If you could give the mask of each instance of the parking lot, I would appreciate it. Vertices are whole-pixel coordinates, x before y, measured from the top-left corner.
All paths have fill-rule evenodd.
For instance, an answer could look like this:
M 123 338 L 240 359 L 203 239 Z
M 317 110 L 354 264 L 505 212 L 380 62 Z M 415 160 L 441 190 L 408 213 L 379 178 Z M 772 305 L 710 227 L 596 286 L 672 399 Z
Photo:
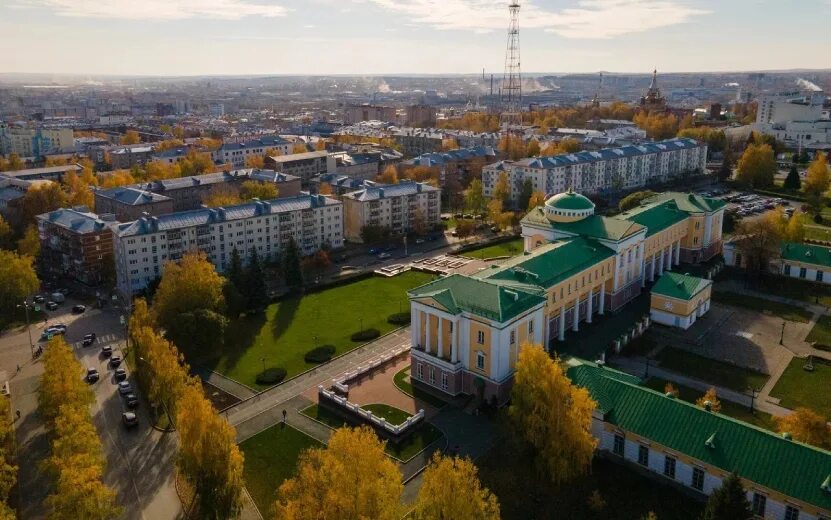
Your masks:
M 766 211 L 772 210 L 778 207 L 785 207 L 784 212 L 790 216 L 795 210 L 790 206 L 791 202 L 785 199 L 773 197 L 768 197 L 756 194 L 752 194 L 740 192 L 735 192 L 720 197 L 728 203 L 728 210 L 734 211 L 738 217 L 746 217 L 760 214 Z

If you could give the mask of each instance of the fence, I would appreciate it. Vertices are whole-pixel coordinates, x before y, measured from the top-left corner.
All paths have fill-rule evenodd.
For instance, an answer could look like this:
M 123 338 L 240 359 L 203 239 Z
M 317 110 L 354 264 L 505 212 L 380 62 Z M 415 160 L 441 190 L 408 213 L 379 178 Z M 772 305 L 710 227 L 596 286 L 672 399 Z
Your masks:
M 640 321 L 635 322 L 635 324 L 630 327 L 628 331 L 623 333 L 618 339 L 613 340 L 614 353 L 620 353 L 623 347 L 627 345 L 632 340 L 640 336 L 648 329 L 651 324 L 651 320 L 649 315 L 645 315 Z
M 339 396 L 334 392 L 326 390 L 321 384 L 318 388 L 320 402 L 328 401 L 355 415 L 375 427 L 383 430 L 387 433 L 396 437 L 401 436 L 424 419 L 424 410 L 420 409 L 415 415 L 411 416 L 402 423 L 394 426 L 383 418 L 378 416 L 354 403 L 349 402 L 346 397 Z
M 373 359 L 351 371 L 346 372 L 342 374 L 337 378 L 332 381 L 332 386 L 340 393 L 344 395 L 348 395 L 349 386 L 347 382 L 358 378 L 372 370 L 409 351 L 411 347 L 408 345 L 403 345 L 378 357 Z

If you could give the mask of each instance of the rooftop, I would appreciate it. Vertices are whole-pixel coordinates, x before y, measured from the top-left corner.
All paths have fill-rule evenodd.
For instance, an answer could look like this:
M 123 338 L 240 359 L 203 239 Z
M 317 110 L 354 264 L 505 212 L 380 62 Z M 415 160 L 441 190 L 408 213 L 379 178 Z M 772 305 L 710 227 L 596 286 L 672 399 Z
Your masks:
M 595 205 L 586 197 L 578 193 L 571 191 L 567 191 L 553 196 L 546 200 L 545 205 L 559 209 L 568 210 L 587 210 L 594 209 Z
M 831 452 L 788 439 L 774 433 L 665 395 L 640 385 L 637 378 L 614 370 L 572 358 L 567 374 L 578 385 L 587 389 L 608 422 L 669 449 L 686 455 L 727 472 L 735 471 L 742 477 L 767 488 L 826 510 L 831 509 L 831 494 L 822 486 L 831 473 Z
M 786 260 L 831 267 L 831 248 L 818 245 L 799 243 L 783 243 L 780 249 L 781 259 Z
M 649 198 L 642 202 L 646 205 L 658 202 L 673 201 L 679 210 L 689 213 L 699 213 L 716 211 L 726 206 L 727 203 L 723 200 L 705 197 L 694 193 L 670 192 L 664 192 Z
M 597 215 L 592 215 L 578 221 L 565 223 L 549 221 L 542 207 L 538 207 L 528 212 L 522 220 L 523 224 L 551 227 L 556 230 L 571 235 L 581 236 L 603 240 L 619 241 L 643 231 L 645 227 L 635 222 Z
M 289 144 L 288 141 L 278 136 L 262 136 L 237 142 L 225 142 L 218 150 L 225 151 L 236 150 L 248 148 L 270 147 Z
M 78 164 L 71 164 L 69 165 L 65 165 L 37 168 L 9 171 L 3 172 L 3 175 L 10 177 L 19 178 L 47 176 L 54 174 L 62 174 L 71 171 L 79 172 L 84 169 Z
M 108 223 L 96 214 L 89 211 L 89 209 L 83 206 L 73 208 L 61 208 L 51 212 L 36 216 L 38 220 L 59 226 L 78 234 L 95 233 L 101 232 L 108 228 Z
M 651 293 L 687 301 L 689 301 L 706 288 L 712 285 L 712 281 L 687 274 L 666 271 L 651 288 Z
M 95 196 L 111 199 L 121 204 L 134 205 L 140 205 L 163 201 L 172 199 L 168 197 L 148 191 L 129 186 L 125 186 L 102 190 L 96 190 Z
M 410 181 L 406 181 L 398 184 L 376 184 L 375 186 L 369 187 L 353 192 L 345 194 L 344 197 L 361 201 L 366 201 L 377 200 L 385 198 L 410 195 L 425 192 L 437 192 L 441 190 L 428 184 Z
M 542 169 L 547 169 L 614 159 L 659 153 L 674 150 L 695 148 L 703 145 L 692 139 L 682 138 L 674 138 L 669 140 L 612 148 L 608 148 L 595 151 L 585 151 L 568 154 L 561 154 L 547 157 L 529 158 L 518 161 L 512 164 L 519 167 Z
M 292 211 L 298 211 L 320 207 L 343 204 L 336 200 L 319 195 L 302 194 L 297 196 L 265 201 L 256 200 L 249 202 L 232 206 L 213 208 L 204 208 L 151 217 L 144 217 L 135 221 L 117 225 L 116 233 L 121 237 L 146 234 L 164 231 L 231 221 Z
M 274 156 L 270 156 L 270 159 L 278 163 L 283 163 L 319 158 L 325 158 L 329 155 L 327 151 L 323 150 L 324 151 L 316 151 Z
M 478 147 L 462 148 L 445 152 L 426 153 L 412 159 L 403 162 L 404 165 L 413 166 L 426 166 L 430 167 L 453 162 L 457 162 L 474 158 L 482 158 L 495 157 L 496 154 L 492 147 L 486 146 L 476 146 Z

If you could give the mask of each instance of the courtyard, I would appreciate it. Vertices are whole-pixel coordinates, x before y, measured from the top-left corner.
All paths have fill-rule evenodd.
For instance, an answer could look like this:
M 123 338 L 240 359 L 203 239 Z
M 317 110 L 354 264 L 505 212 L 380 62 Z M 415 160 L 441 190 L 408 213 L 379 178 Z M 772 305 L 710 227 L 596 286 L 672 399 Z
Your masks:
M 483 260 L 491 258 L 506 257 L 515 256 L 522 253 L 524 249 L 524 242 L 522 236 L 512 240 L 472 249 L 460 254 L 463 256 Z
M 298 297 L 288 298 L 271 305 L 260 315 L 243 317 L 229 324 L 225 344 L 217 355 L 198 360 L 205 366 L 254 389 L 261 389 L 270 385 L 258 385 L 256 377 L 267 368 L 283 368 L 287 379 L 318 365 L 304 361 L 304 355 L 316 347 L 331 344 L 334 348 L 333 357 L 352 350 L 367 340 L 352 341 L 351 336 L 360 331 L 375 329 L 382 335 L 400 327 L 387 322 L 389 315 L 410 311 L 406 291 L 433 280 L 433 275 L 415 271 L 409 271 L 393 277 L 372 277 Z

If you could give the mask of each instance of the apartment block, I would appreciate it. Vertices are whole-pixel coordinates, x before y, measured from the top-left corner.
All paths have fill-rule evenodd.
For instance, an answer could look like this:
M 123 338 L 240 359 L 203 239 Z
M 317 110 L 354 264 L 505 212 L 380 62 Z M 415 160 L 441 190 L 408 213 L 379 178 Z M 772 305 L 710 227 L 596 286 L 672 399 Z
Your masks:
M 251 156 L 264 156 L 269 150 L 274 149 L 279 151 L 283 155 L 287 155 L 291 153 L 292 143 L 278 136 L 270 135 L 268 136 L 259 136 L 255 138 L 251 137 L 247 138 L 243 137 L 238 138 L 234 141 L 230 141 L 226 140 L 223 145 L 212 153 L 212 157 L 215 162 L 219 164 L 229 164 L 236 168 L 244 168 L 246 159 Z
M 401 182 L 403 183 L 386 185 L 380 184 L 354 192 L 345 194 L 342 198 L 345 210 L 345 239 L 361 243 L 361 231 L 364 226 L 375 226 L 388 227 L 394 234 L 412 232 L 421 218 L 427 228 L 440 224 L 440 200 L 441 190 L 427 184 L 412 182 Z
M 166 262 L 180 259 L 185 252 L 203 251 L 220 272 L 224 271 L 234 249 L 244 258 L 248 258 L 255 249 L 260 258 L 271 258 L 283 251 L 290 240 L 294 240 L 303 255 L 311 255 L 324 246 L 335 248 L 343 247 L 343 203 L 323 196 L 304 194 L 295 197 L 262 201 L 255 201 L 227 207 L 207 208 L 158 216 L 144 216 L 134 221 L 117 225 L 114 229 L 114 243 L 117 286 L 122 296 L 127 298 L 146 289 L 149 283 L 161 276 Z
M 0 154 L 6 155 L 14 153 L 21 157 L 39 157 L 51 153 L 66 153 L 74 151 L 74 136 L 72 128 L 56 128 L 52 129 L 23 127 L 11 127 L 4 123 L 0 123 Z
M 303 153 L 266 157 L 265 162 L 265 168 L 271 169 L 279 172 L 292 175 L 300 178 L 302 184 L 307 185 L 311 182 L 313 178 L 330 171 L 334 171 L 335 165 L 335 158 L 325 151 L 312 151 Z
M 92 213 L 85 207 L 63 208 L 36 217 L 41 244 L 41 264 L 47 276 L 53 278 L 68 277 L 88 285 L 95 286 L 105 281 L 108 273 L 112 272 L 113 250 L 113 235 L 111 227 L 114 223 Z
M 344 124 L 349 125 L 365 121 L 373 120 L 390 122 L 395 121 L 397 116 L 395 107 L 375 105 L 370 105 L 351 105 L 344 108 Z
M 485 167 L 482 172 L 483 192 L 488 197 L 492 196 L 498 180 L 503 172 L 507 173 L 511 192 L 511 200 L 515 202 L 521 193 L 525 180 L 530 180 L 534 191 L 550 194 L 562 193 L 569 189 L 588 195 L 606 195 L 612 192 L 638 189 L 656 183 L 662 183 L 690 174 L 699 174 L 705 172 L 707 152 L 707 145 L 691 139 L 676 138 L 652 143 L 545 157 L 531 158 L 515 161 L 502 161 Z

